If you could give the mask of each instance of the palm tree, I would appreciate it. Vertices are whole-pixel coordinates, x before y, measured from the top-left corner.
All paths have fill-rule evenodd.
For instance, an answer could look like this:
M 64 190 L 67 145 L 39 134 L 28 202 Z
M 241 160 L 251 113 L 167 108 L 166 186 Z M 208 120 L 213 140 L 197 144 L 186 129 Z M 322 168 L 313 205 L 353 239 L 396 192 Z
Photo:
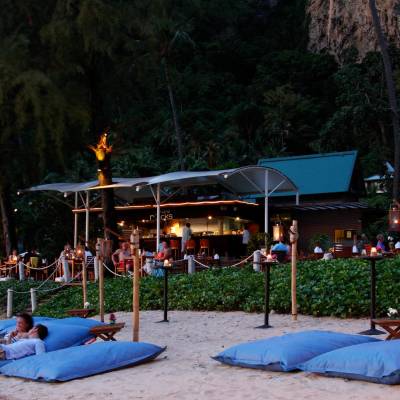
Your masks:
M 377 9 L 375 0 L 369 0 L 369 6 L 372 16 L 373 23 L 381 52 L 383 61 L 390 109 L 392 122 L 392 126 L 394 138 L 394 168 L 393 193 L 393 199 L 399 200 L 400 194 L 400 128 L 399 115 L 396 94 L 395 84 L 393 74 L 393 70 L 387 42 L 383 32 L 379 15 Z

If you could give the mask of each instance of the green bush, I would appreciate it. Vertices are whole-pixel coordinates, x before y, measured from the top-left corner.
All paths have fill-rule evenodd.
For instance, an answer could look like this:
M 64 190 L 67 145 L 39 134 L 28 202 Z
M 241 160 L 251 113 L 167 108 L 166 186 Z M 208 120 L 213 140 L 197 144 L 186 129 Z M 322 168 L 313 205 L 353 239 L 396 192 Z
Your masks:
M 299 263 L 298 267 L 297 286 L 299 313 L 317 316 L 326 316 L 349 317 L 368 316 L 370 303 L 369 298 L 370 282 L 369 263 L 358 260 L 334 260 L 332 261 L 316 261 Z M 262 273 L 256 273 L 249 266 L 243 269 L 230 269 L 210 270 L 192 275 L 171 275 L 169 281 L 169 309 L 182 310 L 200 310 L 261 312 L 263 308 L 264 279 Z M 377 263 L 378 276 L 377 293 L 377 316 L 385 316 L 387 308 L 400 306 L 400 258 L 383 260 Z M 275 266 L 271 272 L 271 308 L 280 313 L 289 313 L 291 308 L 290 287 L 290 264 Z M 105 311 L 130 311 L 132 306 L 132 282 L 128 279 L 105 279 Z M 71 287 L 59 292 L 39 308 L 38 315 L 64 316 L 67 309 L 82 307 L 82 292 L 80 287 Z M 142 310 L 150 310 L 161 309 L 163 304 L 163 279 L 147 277 L 141 280 L 140 302 Z M 98 302 L 97 285 L 92 283 L 88 287 L 88 300 L 95 308 Z

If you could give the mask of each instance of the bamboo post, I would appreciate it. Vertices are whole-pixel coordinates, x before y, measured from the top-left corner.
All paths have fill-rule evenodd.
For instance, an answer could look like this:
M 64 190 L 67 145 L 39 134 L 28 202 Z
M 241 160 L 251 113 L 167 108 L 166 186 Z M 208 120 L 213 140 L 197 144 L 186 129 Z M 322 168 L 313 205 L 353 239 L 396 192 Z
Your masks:
M 104 322 L 104 272 L 103 261 L 102 257 L 99 257 L 99 306 L 99 310 L 100 314 L 101 322 Z
M 11 289 L 7 289 L 7 318 L 12 318 L 13 310 L 13 290 Z
M 133 341 L 138 343 L 139 339 L 139 311 L 140 307 L 139 298 L 139 293 L 140 287 L 139 289 L 140 272 L 139 257 L 135 249 L 134 260 L 134 265 L 133 288 Z
M 83 308 L 87 307 L 86 306 L 87 300 L 87 272 L 86 263 L 83 259 L 82 264 L 82 281 L 83 299 Z
M 290 232 L 291 254 L 291 289 L 292 311 L 292 318 L 295 322 L 297 319 L 297 283 L 296 279 L 297 271 L 297 252 L 298 230 L 298 224 L 297 220 L 293 220 L 292 227 L 291 225 Z

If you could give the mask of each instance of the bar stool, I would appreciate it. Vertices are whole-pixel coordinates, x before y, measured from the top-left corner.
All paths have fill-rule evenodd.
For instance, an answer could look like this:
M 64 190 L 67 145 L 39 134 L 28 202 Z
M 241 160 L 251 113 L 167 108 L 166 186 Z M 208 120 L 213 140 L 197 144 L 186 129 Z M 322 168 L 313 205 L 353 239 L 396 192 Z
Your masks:
M 210 254 L 210 250 L 209 241 L 208 239 L 201 239 L 200 242 L 200 253 L 204 252 L 207 256 Z
M 180 250 L 179 241 L 175 239 L 171 239 L 170 242 L 170 247 L 171 253 L 174 259 L 177 260 L 179 256 Z
M 187 254 L 195 254 L 195 241 L 192 239 L 190 239 L 186 241 L 186 250 Z

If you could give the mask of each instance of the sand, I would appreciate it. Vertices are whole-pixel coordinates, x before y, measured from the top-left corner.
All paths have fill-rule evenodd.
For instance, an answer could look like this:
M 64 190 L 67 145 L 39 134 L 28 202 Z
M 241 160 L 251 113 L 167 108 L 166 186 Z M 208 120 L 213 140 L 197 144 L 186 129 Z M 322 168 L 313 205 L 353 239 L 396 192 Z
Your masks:
M 334 378 L 326 378 L 304 373 L 276 373 L 225 366 L 209 358 L 226 347 L 240 342 L 308 329 L 321 329 L 355 333 L 367 328 L 369 323 L 367 320 L 346 320 L 300 316 L 298 322 L 293 322 L 290 316 L 273 314 L 271 318 L 272 329 L 265 330 L 253 329 L 263 321 L 263 315 L 238 312 L 223 313 L 207 312 L 169 312 L 170 323 L 154 323 L 162 318 L 162 312 L 141 312 L 141 340 L 168 347 L 167 351 L 156 361 L 143 365 L 70 382 L 54 384 L 32 382 L 19 379 L 0 377 L 0 400 L 70 399 L 201 399 L 218 400 L 261 399 L 265 400 L 308 399 L 334 400 L 341 399 L 399 400 L 400 396 L 400 387 L 380 385 Z M 116 337 L 120 340 L 130 340 L 132 335 L 131 313 L 117 313 L 117 322 L 127 322 L 125 329 Z

